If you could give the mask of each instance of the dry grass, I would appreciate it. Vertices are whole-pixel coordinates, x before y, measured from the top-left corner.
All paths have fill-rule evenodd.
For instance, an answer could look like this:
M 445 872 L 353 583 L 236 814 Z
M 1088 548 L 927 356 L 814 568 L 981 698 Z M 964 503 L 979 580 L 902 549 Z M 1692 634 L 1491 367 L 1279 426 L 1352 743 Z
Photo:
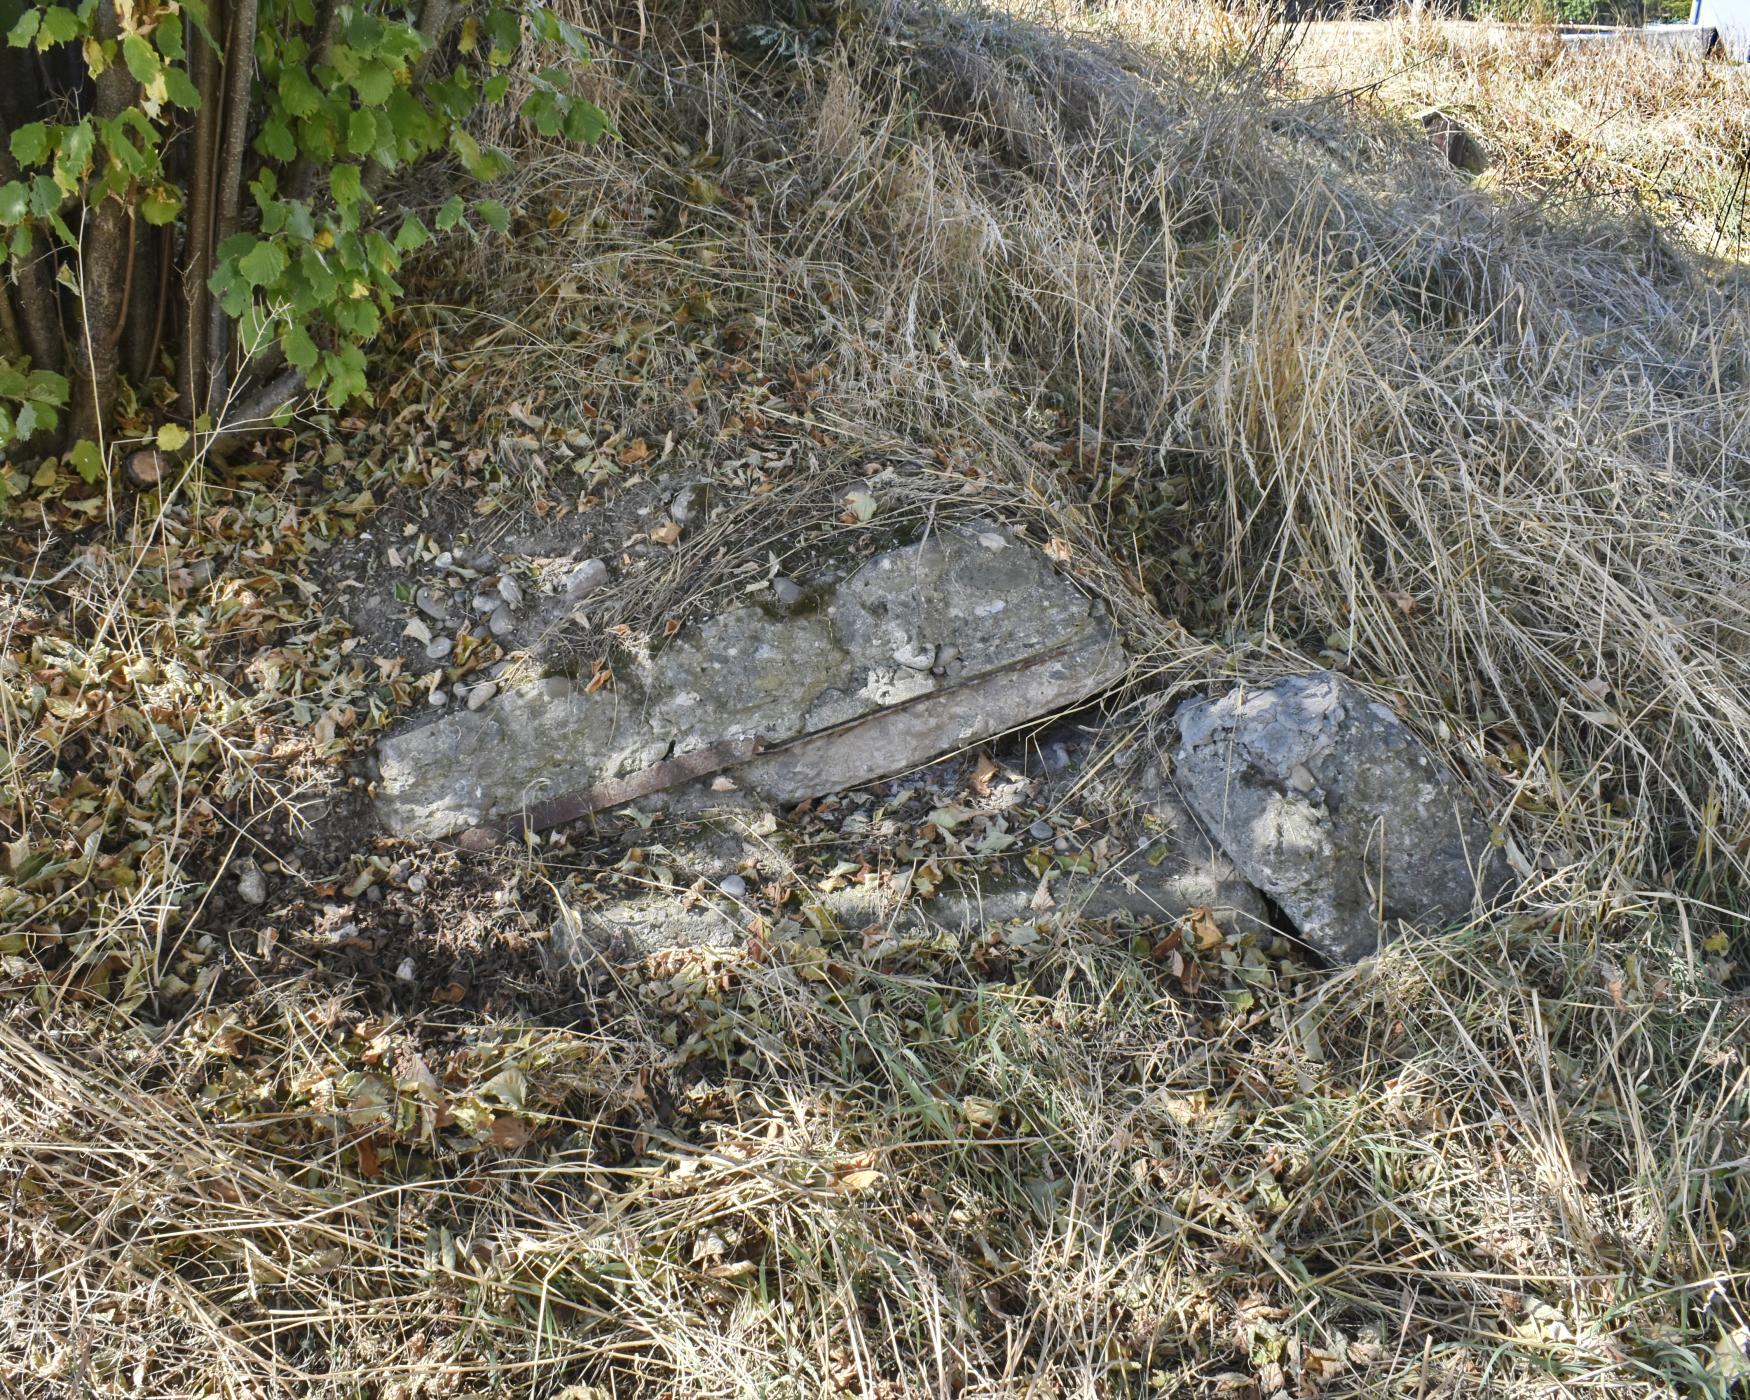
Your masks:
M 1646 211 L 1671 235 L 1710 255 L 1741 260 L 1750 255 L 1750 68 L 1609 43 L 1564 50 L 1553 31 L 1449 21 L 1413 10 L 1387 22 L 1312 26 L 1295 64 L 1296 78 L 1312 93 L 1357 102 L 1403 119 L 1432 106 L 1461 119 L 1485 142 L 1494 160 L 1485 182 L 1492 188 L 1513 191 L 1557 212 L 1570 203 L 1602 202 L 1624 211 Z
M 425 1021 L 386 1016 L 364 986 L 229 988 L 158 1024 L 42 1001 L 0 1043 L 7 1290 L 0 1381 L 28 1393 L 430 1395 L 1729 1395 L 1750 1337 L 1743 908 L 1750 819 L 1750 306 L 1726 275 L 1621 206 L 1464 186 L 1401 124 L 1303 96 L 1291 43 L 1238 15 L 1130 2 L 1078 38 L 1035 17 L 909 8 L 798 64 L 751 71 L 718 21 L 578 5 L 576 17 L 615 40 L 591 78 L 626 139 L 588 155 L 526 147 L 512 197 L 525 238 L 473 256 L 468 313 L 429 312 L 427 379 L 571 430 L 602 420 L 673 439 L 675 459 L 714 468 L 757 450 L 842 472 L 873 459 L 919 463 L 910 479 L 1041 516 L 1109 588 L 1159 687 L 1132 702 L 1146 725 L 1189 685 L 1315 661 L 1375 684 L 1463 769 L 1496 814 L 1528 889 L 1515 915 L 1487 928 L 1415 931 L 1373 966 L 1330 975 L 1256 940 L 1198 950 L 1199 978 L 1174 977 L 1122 930 L 1028 944 L 999 928 L 896 949 L 780 911 L 765 948 L 590 969 L 578 1018 Z M 728 361 L 816 376 L 793 397 L 689 392 Z M 501 922 L 542 898 L 546 870 L 506 867 Z

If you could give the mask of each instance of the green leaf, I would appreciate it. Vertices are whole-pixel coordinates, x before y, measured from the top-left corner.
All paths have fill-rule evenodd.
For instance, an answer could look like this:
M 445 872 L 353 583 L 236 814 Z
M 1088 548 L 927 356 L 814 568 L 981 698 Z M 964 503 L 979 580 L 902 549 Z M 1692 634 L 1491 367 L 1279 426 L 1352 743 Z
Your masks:
M 24 392 L 24 398 L 43 405 L 59 406 L 67 403 L 70 391 L 69 381 L 62 375 L 48 370 L 34 370 L 28 375 Z
M 509 213 L 502 204 L 495 200 L 485 199 L 474 202 L 474 211 L 480 218 L 501 235 L 508 235 L 510 224 Z
M 582 99 L 573 99 L 566 114 L 564 125 L 564 135 L 570 141 L 582 144 L 593 144 L 614 130 L 605 112 L 594 104 Z
M 190 442 L 190 434 L 187 428 L 175 423 L 166 423 L 160 426 L 156 436 L 157 446 L 164 451 L 171 452 L 179 451 Z
M 87 118 L 73 125 L 62 128 L 53 173 L 54 182 L 65 194 L 75 193 L 89 170 L 91 157 L 95 149 L 96 133 L 91 120 Z
M 156 226 L 167 225 L 174 221 L 182 206 L 182 197 L 179 191 L 167 184 L 150 188 L 144 195 L 141 202 L 141 212 L 147 223 Z
M 164 57 L 173 61 L 181 61 L 185 56 L 181 15 L 160 11 L 158 22 L 153 32 L 153 40 L 158 50 Z
M 350 214 L 353 208 L 363 197 L 362 180 L 359 167 L 349 164 L 335 165 L 330 174 L 330 191 L 337 206 Z
M 386 103 L 396 84 L 393 70 L 383 63 L 372 63 L 363 66 L 353 80 L 353 85 L 361 104 L 368 106 L 379 106 Z
M 19 181 L 12 181 L 0 186 L 0 226 L 10 226 L 18 223 L 28 215 L 29 195 L 28 187 Z
M 348 120 L 346 146 L 349 153 L 360 157 L 368 155 L 376 148 L 378 136 L 377 123 L 372 112 L 360 107 L 351 113 Z
M 409 252 L 418 249 L 429 242 L 431 235 L 422 222 L 416 217 L 411 215 L 404 219 L 395 237 L 394 244 L 397 249 L 403 252 Z
M 465 212 L 465 203 L 459 195 L 453 195 L 441 208 L 435 218 L 435 225 L 439 231 L 447 232 L 455 228 L 463 219 Z
M 103 474 L 104 467 L 102 455 L 96 444 L 88 439 L 81 439 L 65 454 L 65 460 L 72 465 L 80 477 L 88 484 L 94 484 Z
M 279 82 L 279 94 L 286 112 L 295 117 L 308 117 L 318 110 L 322 103 L 322 95 L 312 82 L 301 65 L 289 64 L 281 72 Z
M 43 11 L 41 29 L 37 36 L 38 51 L 44 51 L 56 44 L 69 42 L 80 35 L 82 28 L 81 17 L 78 12 L 57 5 Z
M 172 67 L 165 70 L 166 93 L 170 102 L 186 111 L 197 111 L 200 106 L 200 94 L 185 70 L 178 67 Z
M 540 134 L 549 138 L 558 135 L 561 129 L 563 118 L 557 96 L 550 91 L 538 90 L 529 95 L 521 105 L 520 115 L 532 124 Z
M 34 7 L 26 10 L 9 32 L 8 42 L 11 47 L 22 48 L 27 47 L 35 37 L 42 20 L 43 11 Z
M 38 121 L 17 128 L 11 135 L 9 144 L 12 156 L 21 165 L 27 166 L 39 163 L 47 156 L 52 144 L 50 130 L 46 123 Z
M 130 34 L 123 37 L 121 44 L 123 58 L 130 73 L 141 85 L 149 85 L 159 77 L 163 70 L 163 64 L 157 53 L 145 39 L 135 34 Z
M 288 266 L 287 254 L 277 244 L 265 241 L 257 241 L 252 249 L 237 261 L 238 270 L 251 286 L 271 286 L 278 282 Z
M 280 337 L 280 345 L 288 363 L 308 375 L 315 369 L 319 360 L 319 350 L 303 325 L 295 324 L 287 327 Z
M 258 137 L 257 145 L 262 154 L 282 162 L 290 162 L 296 158 L 297 148 L 290 126 L 283 115 L 275 113 L 264 122 Z

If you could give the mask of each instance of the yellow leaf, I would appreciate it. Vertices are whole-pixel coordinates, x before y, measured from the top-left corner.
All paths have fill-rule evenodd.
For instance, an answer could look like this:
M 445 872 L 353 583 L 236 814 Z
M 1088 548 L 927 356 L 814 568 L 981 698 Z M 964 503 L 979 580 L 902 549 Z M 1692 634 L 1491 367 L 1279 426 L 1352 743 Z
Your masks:
M 166 451 L 177 451 L 186 446 L 190 439 L 189 431 L 180 425 L 172 423 L 167 423 L 162 425 L 158 431 L 156 440 L 159 448 Z
M 883 1174 L 879 1169 L 865 1168 L 847 1173 L 839 1178 L 837 1185 L 847 1193 L 858 1193 L 869 1189 L 879 1183 L 883 1178 Z
M 1716 932 L 1703 940 L 1702 945 L 1704 952 L 1714 956 L 1722 956 L 1729 950 L 1729 938 L 1724 932 Z

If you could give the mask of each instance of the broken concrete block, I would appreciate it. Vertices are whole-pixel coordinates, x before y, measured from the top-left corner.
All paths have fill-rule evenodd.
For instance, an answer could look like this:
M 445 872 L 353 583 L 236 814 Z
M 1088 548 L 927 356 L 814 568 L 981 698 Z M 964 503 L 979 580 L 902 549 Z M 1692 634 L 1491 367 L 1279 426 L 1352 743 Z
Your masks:
M 874 780 L 1085 700 L 1115 683 L 1127 669 L 1121 646 L 1104 614 L 1037 550 L 1005 532 L 989 529 L 952 532 L 883 553 L 790 613 L 758 606 L 741 608 L 684 630 L 652 660 L 615 669 L 615 686 L 591 691 L 586 682 L 556 675 L 505 689 L 475 710 L 456 710 L 378 743 L 377 811 L 389 830 L 405 836 L 437 838 L 520 817 L 542 803 L 586 813 L 642 797 L 657 805 L 703 805 L 711 799 L 708 777 L 778 802 L 792 802 Z
M 1318 673 L 1240 689 L 1215 699 L 1190 701 L 1177 713 L 1181 741 L 1175 756 L 1175 780 L 1190 807 L 1247 878 L 1280 906 L 1306 943 L 1334 961 L 1352 963 L 1373 954 L 1399 920 L 1430 930 L 1461 923 L 1501 892 L 1505 865 L 1481 813 L 1456 779 L 1389 710 L 1334 673 Z

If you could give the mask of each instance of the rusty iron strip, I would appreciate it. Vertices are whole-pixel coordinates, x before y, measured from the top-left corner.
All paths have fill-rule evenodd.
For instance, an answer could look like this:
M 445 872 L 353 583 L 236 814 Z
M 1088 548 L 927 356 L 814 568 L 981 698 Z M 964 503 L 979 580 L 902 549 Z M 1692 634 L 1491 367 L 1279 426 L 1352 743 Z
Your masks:
M 1003 664 L 947 690 L 933 690 L 857 717 L 774 744 L 759 736 L 723 741 L 657 763 L 633 773 L 610 779 L 530 805 L 501 824 L 486 823 L 463 832 L 452 844 L 463 850 L 484 851 L 510 842 L 521 842 L 527 833 L 545 831 L 603 810 L 623 805 L 686 783 L 699 781 L 767 755 L 773 755 L 849 732 L 873 721 L 1020 669 L 1033 667 L 1082 645 L 1080 638 Z

